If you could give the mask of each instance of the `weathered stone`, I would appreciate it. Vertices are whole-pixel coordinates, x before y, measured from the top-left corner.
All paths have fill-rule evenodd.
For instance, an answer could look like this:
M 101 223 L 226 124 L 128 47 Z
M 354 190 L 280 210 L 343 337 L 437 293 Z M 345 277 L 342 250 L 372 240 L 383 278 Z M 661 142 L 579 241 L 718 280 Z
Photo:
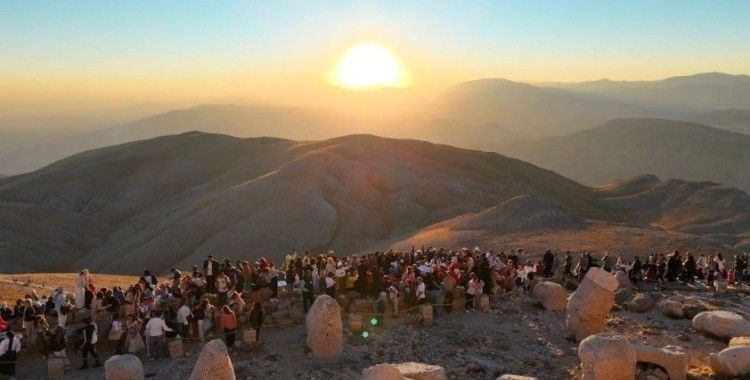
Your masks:
M 657 364 L 665 369 L 670 380 L 685 380 L 687 372 L 688 358 L 686 354 L 681 348 L 673 346 L 668 346 L 661 349 L 643 344 L 639 343 L 634 345 L 638 362 Z
M 334 358 L 342 354 L 343 350 L 343 332 L 340 308 L 336 300 L 327 295 L 320 295 L 315 301 L 309 311 L 306 318 L 306 327 L 307 333 L 306 342 L 311 351 L 313 356 L 319 358 Z
M 245 344 L 250 344 L 256 342 L 257 338 L 257 333 L 255 329 L 253 328 L 248 328 L 244 330 L 243 329 L 242 340 Z
M 636 352 L 632 344 L 624 337 L 615 335 L 597 334 L 588 337 L 581 342 L 578 349 L 578 354 L 582 364 L 582 380 L 631 380 L 634 378 L 637 359 Z
M 202 380 L 219 379 L 234 380 L 236 379 L 232 362 L 225 344 L 223 340 L 216 339 L 206 343 L 196 361 L 189 380 Z
M 715 291 L 718 293 L 724 293 L 726 292 L 728 288 L 728 284 L 727 281 L 719 280 L 714 282 L 715 287 Z
M 634 293 L 631 289 L 624 288 L 626 289 L 618 289 L 614 294 L 614 299 L 615 303 L 619 305 L 624 304 L 633 297 Z
M 736 346 L 743 346 L 745 345 L 750 346 L 750 336 L 745 336 L 741 337 L 736 337 L 732 338 L 729 342 L 729 347 Z
M 401 373 L 398 368 L 390 364 L 385 363 L 383 364 L 379 364 L 366 368 L 362 372 L 362 380 L 404 380 L 406 379 Z
M 718 353 L 711 353 L 709 356 L 710 365 L 714 372 L 720 375 L 733 377 L 750 374 L 750 346 L 744 345 L 740 345 L 727 348 Z
M 137 356 L 129 354 L 124 355 L 116 355 L 111 357 L 104 362 L 105 378 L 107 380 L 144 380 L 144 371 L 143 366 L 140 360 Z
M 409 379 L 422 380 L 444 380 L 446 377 L 444 368 L 440 366 L 421 363 L 412 362 L 393 364 L 403 376 Z
M 419 307 L 421 322 L 426 325 L 432 324 L 433 320 L 433 309 L 432 305 L 423 305 Z
M 683 303 L 669 299 L 665 299 L 667 300 L 662 300 L 656 303 L 657 310 L 658 310 L 664 315 L 671 318 L 678 318 L 678 319 L 683 317 Z
M 169 341 L 168 346 L 169 353 L 171 358 L 178 358 L 184 356 L 184 351 L 183 340 L 181 339 L 174 339 Z
M 622 271 L 618 271 L 614 274 L 616 281 L 617 279 L 619 289 L 630 289 L 632 286 L 632 284 L 626 273 Z
M 574 332 L 577 339 L 582 340 L 590 335 L 603 331 L 604 321 L 611 308 L 614 304 L 614 296 L 613 292 L 617 289 L 617 282 L 613 275 L 599 268 L 594 267 L 590 269 L 576 291 L 571 295 L 567 306 L 566 327 L 570 330 Z
M 540 299 L 546 310 L 561 311 L 566 309 L 568 301 L 568 295 L 564 288 L 560 284 L 548 281 L 544 281 L 536 285 L 533 289 L 534 296 Z
M 634 297 L 625 303 L 625 308 L 629 311 L 641 313 L 646 312 L 652 309 L 656 303 L 654 299 L 650 295 L 643 293 L 637 293 Z
M 505 374 L 495 379 L 498 380 L 537 380 L 537 378 L 535 377 L 516 375 L 509 374 Z
M 349 329 L 354 333 L 358 333 L 362 331 L 363 329 L 363 323 L 362 316 L 361 314 L 353 313 L 354 314 L 349 314 L 348 317 Z
M 50 357 L 47 361 L 47 375 L 48 373 L 47 379 L 53 380 L 62 379 L 65 374 L 65 359 L 58 357 Z
M 454 298 L 451 302 L 451 312 L 464 312 L 465 310 L 465 302 L 466 302 L 465 298 Z
M 475 310 L 478 310 L 487 313 L 491 310 L 490 309 L 489 295 L 485 294 L 481 294 L 476 296 L 473 298 L 473 305 L 472 305 Z
M 693 328 L 705 334 L 721 338 L 729 339 L 735 337 L 750 336 L 750 321 L 744 319 L 741 315 L 727 311 L 707 311 L 700 313 L 693 318 L 692 323 Z

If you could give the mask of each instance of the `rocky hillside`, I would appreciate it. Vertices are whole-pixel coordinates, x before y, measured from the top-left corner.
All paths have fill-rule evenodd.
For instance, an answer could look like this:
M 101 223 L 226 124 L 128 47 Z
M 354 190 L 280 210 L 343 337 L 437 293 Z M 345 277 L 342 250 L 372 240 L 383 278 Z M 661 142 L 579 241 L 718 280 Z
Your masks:
M 449 234 L 424 235 L 437 226 L 513 240 L 513 246 L 526 243 L 515 239 L 519 233 L 527 233 L 530 247 L 539 236 L 560 236 L 545 241 L 546 248 L 572 245 L 599 236 L 591 231 L 617 232 L 621 246 L 627 245 L 629 234 L 643 237 L 644 244 L 669 250 L 676 240 L 729 252 L 747 243 L 749 204 L 743 192 L 714 185 L 669 182 L 665 185 L 652 184 L 648 191 L 628 183 L 599 188 L 587 187 L 547 170 L 504 156 L 411 140 L 397 140 L 357 134 L 313 143 L 267 138 L 240 139 L 228 136 L 193 132 L 104 148 L 78 154 L 34 172 L 0 180 L 0 258 L 7 264 L 2 271 L 48 271 L 77 270 L 84 265 L 100 272 L 135 273 L 146 265 L 157 271 L 195 264 L 210 252 L 223 257 L 256 258 L 260 256 L 279 257 L 292 249 L 347 251 L 380 249 L 426 236 L 429 244 L 465 245 L 460 238 L 444 239 Z M 473 240 L 496 243 L 500 240 L 478 239 L 478 235 L 465 235 Z M 660 199 L 658 212 L 653 206 Z

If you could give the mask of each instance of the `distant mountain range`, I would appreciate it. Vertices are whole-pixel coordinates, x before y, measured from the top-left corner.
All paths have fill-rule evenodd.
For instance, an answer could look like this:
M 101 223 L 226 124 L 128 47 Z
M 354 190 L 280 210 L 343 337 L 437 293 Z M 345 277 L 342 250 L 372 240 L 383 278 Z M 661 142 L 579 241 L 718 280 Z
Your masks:
M 495 147 L 496 151 L 539 165 L 586 184 L 593 185 L 647 173 L 652 173 L 665 178 L 675 178 L 700 181 L 712 181 L 737 187 L 750 192 L 750 135 L 735 133 L 698 124 L 659 119 L 620 119 L 608 122 L 598 127 L 564 136 L 518 141 Z
M 358 125 L 334 111 L 302 108 L 255 105 L 205 105 L 171 111 L 108 128 L 74 135 L 42 135 L 15 132 L 4 136 L 0 132 L 0 173 L 17 174 L 37 169 L 75 153 L 121 143 L 194 130 L 244 137 L 268 136 L 300 140 L 323 139 L 354 132 L 381 134 L 387 129 L 389 137 L 412 138 L 482 150 L 497 150 L 502 144 L 521 139 L 560 136 L 596 127 L 611 119 L 636 117 L 663 118 L 697 122 L 737 132 L 749 132 L 748 114 L 750 107 L 750 76 L 708 73 L 653 81 L 631 82 L 598 81 L 568 84 L 558 83 L 526 84 L 496 78 L 475 80 L 455 85 L 421 107 L 405 108 L 403 117 L 382 124 L 374 123 Z
M 413 244 L 441 244 L 451 247 L 472 244 L 499 249 L 524 245 L 537 255 L 542 249 L 605 250 L 628 256 L 644 255 L 653 250 L 687 249 L 696 252 L 719 251 L 730 254 L 750 247 L 750 198 L 740 190 L 704 182 L 662 181 L 650 175 L 593 189 L 547 170 L 501 155 L 412 140 L 387 139 L 369 135 L 354 135 L 320 141 L 302 142 L 272 138 L 239 138 L 223 135 L 191 132 L 93 150 L 74 155 L 37 171 L 0 180 L 0 259 L 3 271 L 71 271 L 86 266 L 95 271 L 133 273 L 147 267 L 158 272 L 199 263 L 209 252 L 221 257 L 256 259 L 262 255 L 277 259 L 293 249 L 321 251 L 331 249 L 344 253 L 392 247 L 408 248 Z

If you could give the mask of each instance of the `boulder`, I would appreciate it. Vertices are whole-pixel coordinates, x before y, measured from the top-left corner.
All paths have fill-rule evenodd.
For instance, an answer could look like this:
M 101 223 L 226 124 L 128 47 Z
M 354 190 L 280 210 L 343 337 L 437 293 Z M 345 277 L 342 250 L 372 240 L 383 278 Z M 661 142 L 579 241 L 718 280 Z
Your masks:
M 353 313 L 348 315 L 348 319 L 349 329 L 354 333 L 358 333 L 362 331 L 363 329 L 363 325 L 362 314 Z
M 423 305 L 419 307 L 420 315 L 420 320 L 423 324 L 427 325 L 432 324 L 433 320 L 433 309 L 432 305 Z
M 650 363 L 658 365 L 665 369 L 670 380 L 685 380 L 687 375 L 688 357 L 684 351 L 679 347 L 673 346 L 668 346 L 661 349 L 643 344 L 639 343 L 634 345 L 638 362 Z
M 129 354 L 117 355 L 111 357 L 104 362 L 105 380 L 144 380 L 144 369 L 140 360 L 137 356 Z
M 727 348 L 718 353 L 710 353 L 709 358 L 710 366 L 715 373 L 723 376 L 734 377 L 746 375 L 750 374 L 750 346 L 744 345 L 740 345 Z
M 728 288 L 728 284 L 727 281 L 719 280 L 717 281 L 715 281 L 715 289 L 716 293 L 724 293 L 726 292 Z
M 600 268 L 595 267 L 590 269 L 576 291 L 571 296 L 567 304 L 566 327 L 570 330 L 574 332 L 577 339 L 582 340 L 590 335 L 595 334 L 602 331 L 604 327 L 604 321 L 607 315 L 614 304 L 614 292 L 618 286 L 617 282 L 614 276 Z
M 479 295 L 474 297 L 473 300 L 473 305 L 472 305 L 475 310 L 478 310 L 486 313 L 490 311 L 490 308 L 489 295 L 485 294 L 481 294 Z
M 700 313 L 693 318 L 692 323 L 693 328 L 704 334 L 720 338 L 730 339 L 734 337 L 750 336 L 750 321 L 744 319 L 741 315 L 727 311 L 706 311 Z
M 616 335 L 597 334 L 589 336 L 582 341 L 578 348 L 578 354 L 582 364 L 582 380 L 631 380 L 634 378 L 637 360 L 636 351 L 632 344 L 625 337 Z
M 643 313 L 648 311 L 652 309 L 655 305 L 656 301 L 650 295 L 643 293 L 637 293 L 634 297 L 625 303 L 626 310 L 639 313 Z
M 746 336 L 742 337 L 738 337 L 732 338 L 729 342 L 729 347 L 738 346 L 743 346 L 745 345 L 750 346 L 750 336 Z
M 205 344 L 195 363 L 193 370 L 190 376 L 190 380 L 206 380 L 217 379 L 234 380 L 236 379 L 232 362 L 227 348 L 223 340 L 219 339 L 215 339 Z
M 173 358 L 178 358 L 184 356 L 184 349 L 183 340 L 178 338 L 177 339 L 173 339 L 169 341 L 168 345 L 168 349 L 170 357 Z
M 562 311 L 567 307 L 568 299 L 568 295 L 564 288 L 560 284 L 548 281 L 544 281 L 536 285 L 533 289 L 534 296 L 540 299 L 545 309 L 555 311 Z
M 65 369 L 66 359 L 59 357 L 50 357 L 47 361 L 47 379 L 54 380 L 60 379 L 64 378 L 65 373 Z
M 401 373 L 398 368 L 390 364 L 383 363 L 385 364 L 379 364 L 366 368 L 362 372 L 362 380 L 407 380 Z
M 614 299 L 615 303 L 619 305 L 624 304 L 633 297 L 634 293 L 631 289 L 618 289 L 614 294 Z
M 317 297 L 307 314 L 306 321 L 306 327 L 307 333 L 306 342 L 314 357 L 327 359 L 336 357 L 342 354 L 343 350 L 343 329 L 340 308 L 336 300 L 327 295 L 322 295 Z
M 242 336 L 242 340 L 245 344 L 249 344 L 253 343 L 257 341 L 257 333 L 255 329 L 253 328 L 245 328 L 247 329 L 243 330 Z
M 621 289 L 628 289 L 632 288 L 632 284 L 626 273 L 622 271 L 617 271 L 614 275 L 618 283 L 618 288 Z
M 667 300 L 662 300 L 656 303 L 656 308 L 664 315 L 671 318 L 683 318 L 683 304 L 677 301 L 669 299 L 665 299 Z
M 393 364 L 394 367 L 398 369 L 401 374 L 408 379 L 423 380 L 444 380 L 446 376 L 444 368 L 440 366 L 414 362 L 407 362 L 405 363 Z

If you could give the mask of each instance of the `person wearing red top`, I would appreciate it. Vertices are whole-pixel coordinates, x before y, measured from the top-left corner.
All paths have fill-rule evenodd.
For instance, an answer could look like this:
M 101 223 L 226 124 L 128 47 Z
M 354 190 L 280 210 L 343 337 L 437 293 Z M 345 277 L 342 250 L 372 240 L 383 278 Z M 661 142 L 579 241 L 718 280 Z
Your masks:
M 535 266 L 535 271 L 537 276 L 543 276 L 545 267 L 544 266 L 542 263 L 542 261 L 538 261 Z
M 224 305 L 222 309 L 221 321 L 221 325 L 223 329 L 225 337 L 226 345 L 230 348 L 234 346 L 235 340 L 235 336 L 238 323 L 237 319 L 235 314 L 229 306 L 230 305 Z

